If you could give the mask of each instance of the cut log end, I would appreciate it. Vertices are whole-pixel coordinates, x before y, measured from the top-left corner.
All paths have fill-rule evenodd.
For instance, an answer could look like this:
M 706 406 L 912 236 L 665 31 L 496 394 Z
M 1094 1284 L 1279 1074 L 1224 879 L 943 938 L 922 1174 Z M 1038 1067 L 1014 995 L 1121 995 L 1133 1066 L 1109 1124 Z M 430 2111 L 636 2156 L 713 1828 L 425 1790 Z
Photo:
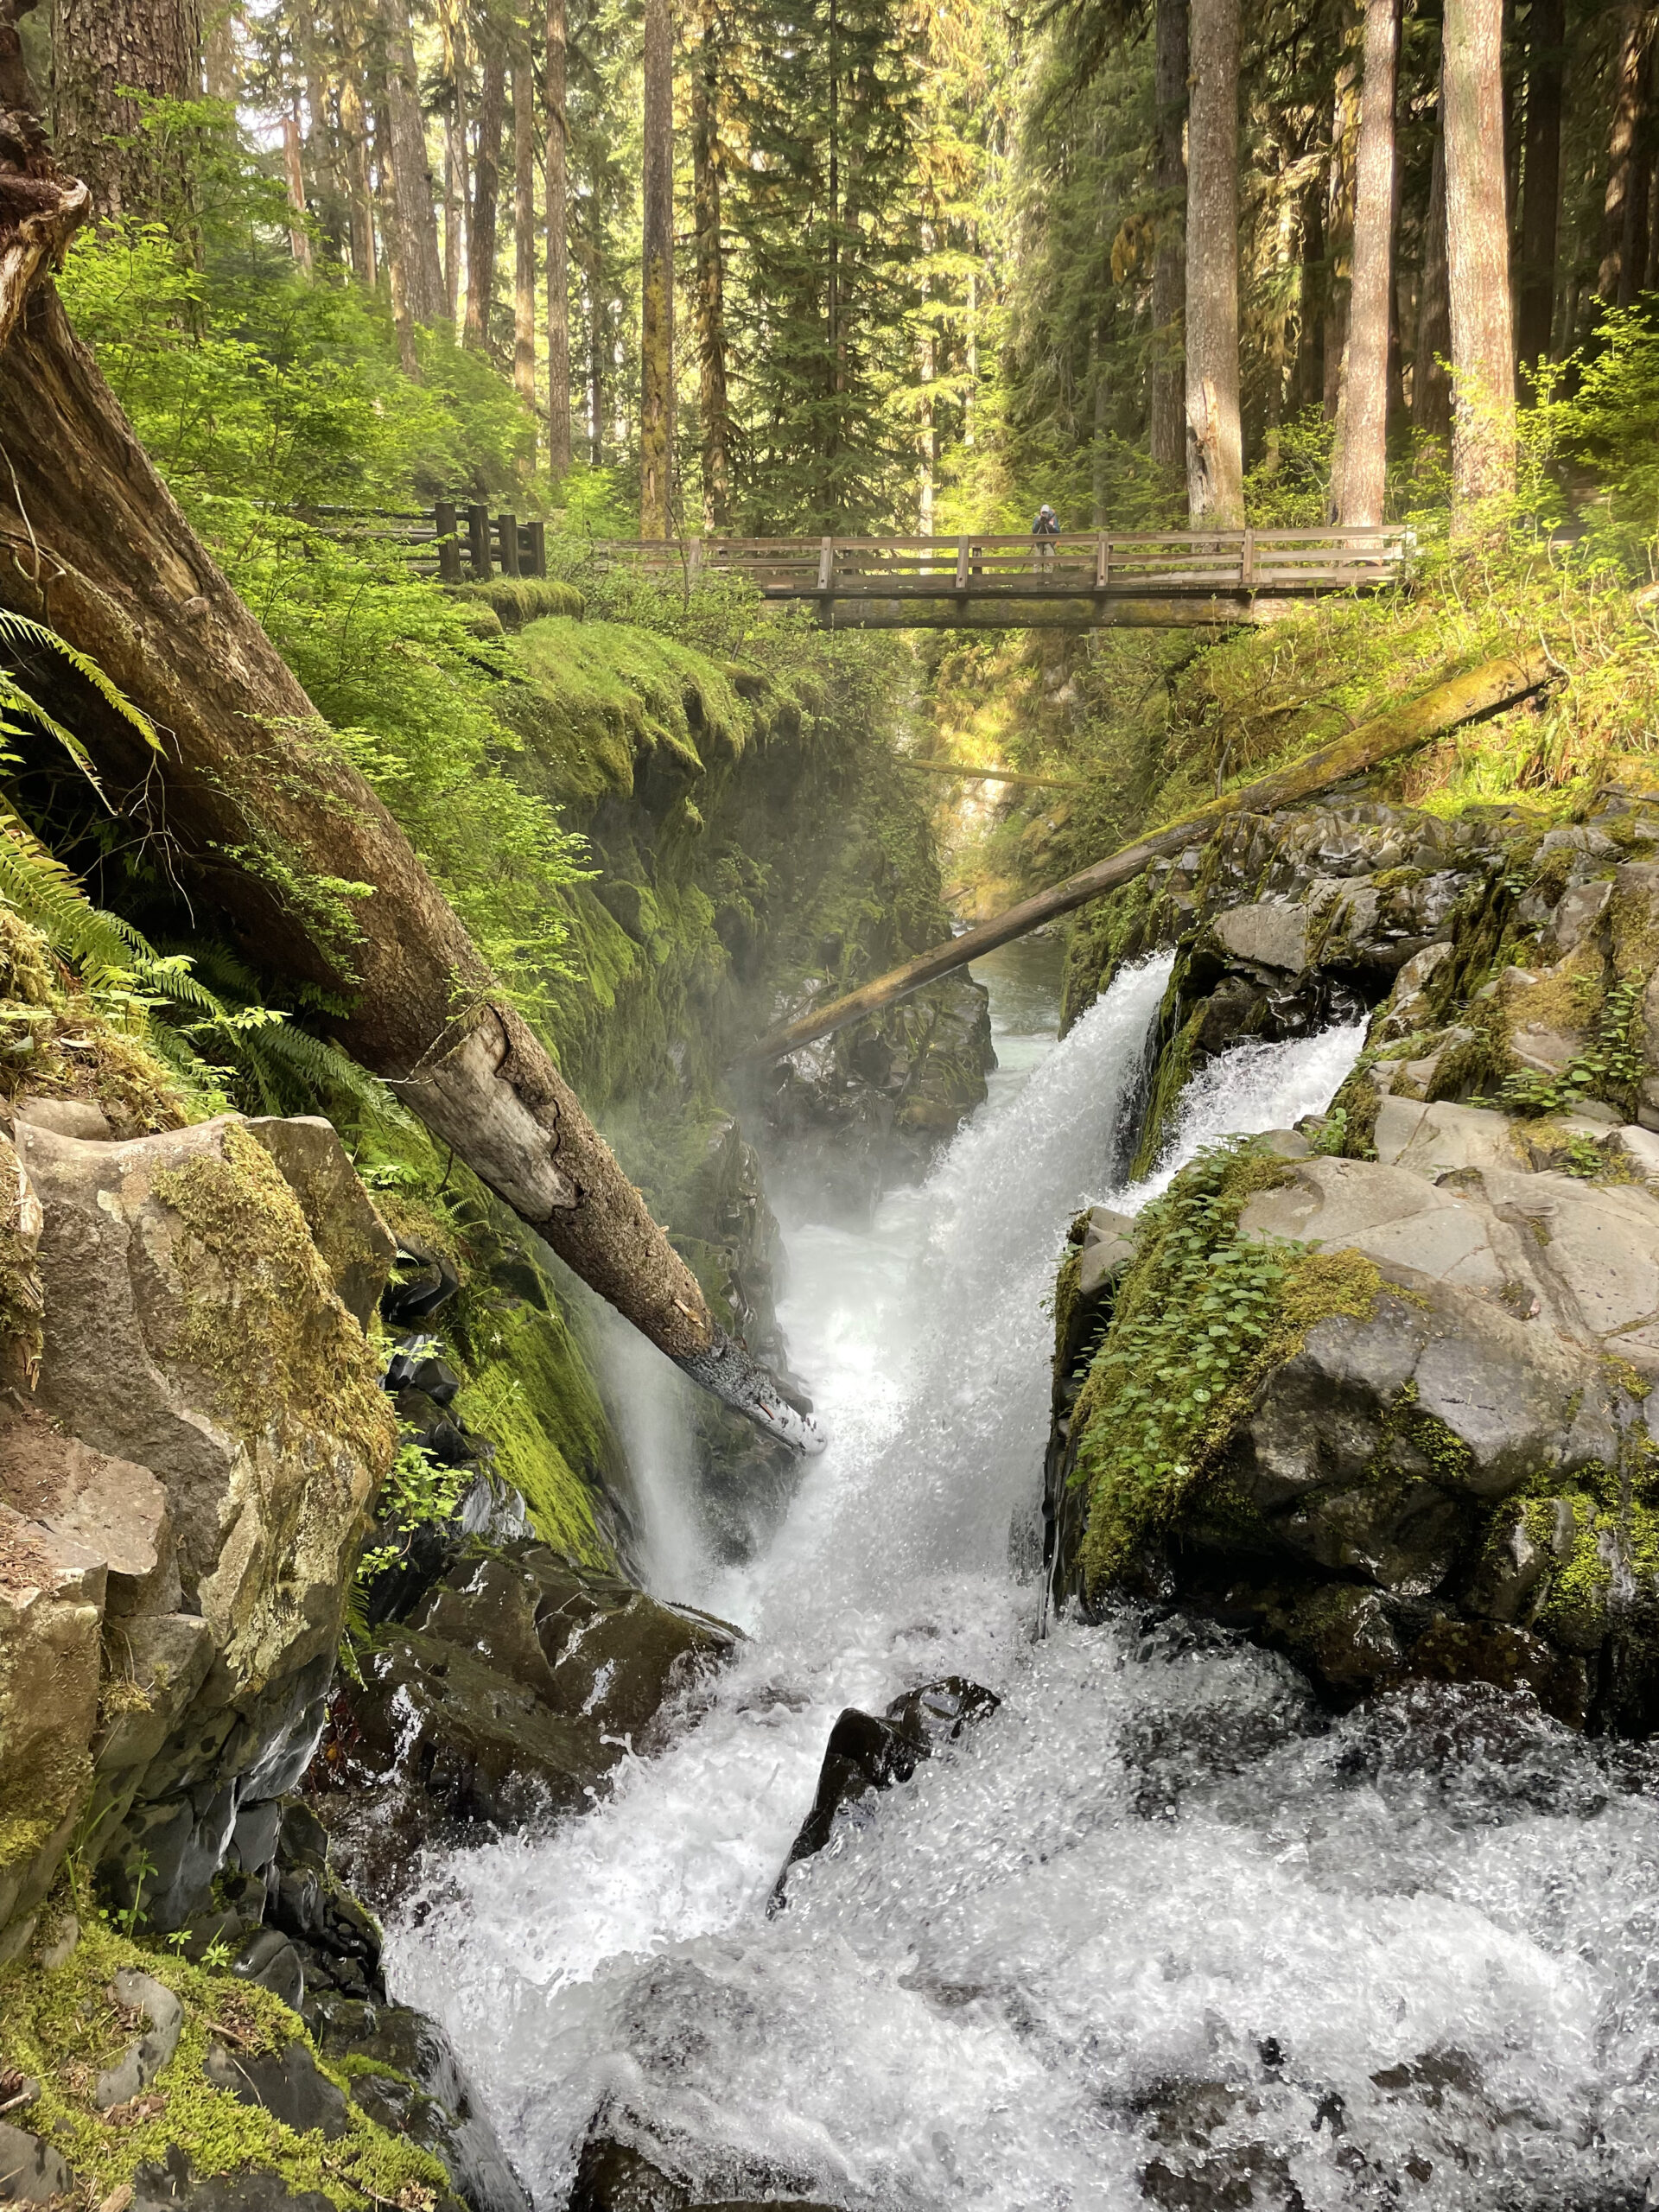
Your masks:
M 827 1432 L 810 1410 L 791 1402 L 771 1372 L 717 1327 L 712 1343 L 706 1351 L 677 1357 L 675 1363 L 690 1379 L 759 1427 L 799 1455 L 810 1458 L 822 1452 L 829 1441 Z

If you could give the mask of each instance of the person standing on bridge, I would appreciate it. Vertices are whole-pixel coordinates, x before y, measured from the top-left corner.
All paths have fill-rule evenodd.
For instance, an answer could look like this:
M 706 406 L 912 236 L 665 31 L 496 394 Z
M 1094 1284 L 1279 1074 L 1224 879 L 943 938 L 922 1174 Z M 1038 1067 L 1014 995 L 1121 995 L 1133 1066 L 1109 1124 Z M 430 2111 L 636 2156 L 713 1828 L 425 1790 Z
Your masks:
M 1039 508 L 1033 527 L 1033 536 L 1039 541 L 1051 540 L 1059 535 L 1060 526 L 1057 515 L 1050 505 L 1044 503 Z M 1052 546 L 1040 542 L 1035 551 L 1039 567 L 1047 567 L 1053 558 Z

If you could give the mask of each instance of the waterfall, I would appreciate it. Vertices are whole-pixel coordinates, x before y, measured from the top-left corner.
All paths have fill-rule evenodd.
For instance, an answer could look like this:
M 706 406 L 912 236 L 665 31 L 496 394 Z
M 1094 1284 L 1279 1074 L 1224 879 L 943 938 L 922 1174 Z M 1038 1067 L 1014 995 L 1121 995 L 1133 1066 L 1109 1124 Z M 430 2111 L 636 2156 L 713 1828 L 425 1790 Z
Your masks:
M 1009 1565 L 1008 1526 L 1036 1495 L 1047 1409 L 1048 1293 L 1066 1222 L 1108 1182 L 1118 1122 L 1168 970 L 1162 960 L 1123 975 L 1058 1049 L 1014 1038 L 989 1103 L 919 1189 L 891 1196 L 868 1231 L 788 1224 L 791 1290 L 784 1321 L 833 1434 L 768 1554 L 694 1594 L 750 1631 L 699 1719 L 655 1759 L 629 1759 L 613 1794 L 584 1819 L 445 1859 L 390 1936 L 397 1991 L 445 2020 L 544 2212 L 560 2208 L 592 2115 L 712 2195 L 802 2194 L 861 2212 L 1066 2212 L 1204 2201 L 1157 2191 L 1160 2161 L 1243 2158 L 1263 2206 L 1535 2209 L 1642 2201 L 1659 2115 L 1659 2043 L 1651 1986 L 1659 1807 L 1599 1782 L 1598 1753 L 1548 1724 L 1431 1746 L 1387 1713 L 1330 1724 L 1284 1662 L 1222 1635 L 1122 1619 L 1033 1638 L 1035 1589 Z M 836 1713 L 953 1671 L 996 1689 L 1002 1709 L 791 1880 L 790 1910 L 768 1923 L 765 1897 L 808 1803 Z M 1357 1026 L 1287 1046 L 1244 1045 L 1215 1062 L 1189 1090 L 1170 1160 L 1118 1205 L 1141 1204 L 1203 1142 L 1322 1108 L 1359 1049 Z

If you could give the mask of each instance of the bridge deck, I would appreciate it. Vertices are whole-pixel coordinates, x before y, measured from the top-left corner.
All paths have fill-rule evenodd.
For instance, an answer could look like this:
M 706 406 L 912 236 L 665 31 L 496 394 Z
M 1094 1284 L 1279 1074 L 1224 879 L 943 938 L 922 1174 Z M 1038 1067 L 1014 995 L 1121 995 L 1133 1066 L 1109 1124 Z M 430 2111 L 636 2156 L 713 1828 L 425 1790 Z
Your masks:
M 596 560 L 694 582 L 702 574 L 743 575 L 769 600 L 814 602 L 827 622 L 855 626 L 929 626 L 988 624 L 1234 621 L 1249 618 L 1259 603 L 1384 585 L 1399 575 L 1408 552 L 1408 533 L 1396 526 L 1369 528 L 1117 534 L 1103 532 L 940 537 L 766 539 L 712 537 L 686 540 L 606 542 L 594 547 Z

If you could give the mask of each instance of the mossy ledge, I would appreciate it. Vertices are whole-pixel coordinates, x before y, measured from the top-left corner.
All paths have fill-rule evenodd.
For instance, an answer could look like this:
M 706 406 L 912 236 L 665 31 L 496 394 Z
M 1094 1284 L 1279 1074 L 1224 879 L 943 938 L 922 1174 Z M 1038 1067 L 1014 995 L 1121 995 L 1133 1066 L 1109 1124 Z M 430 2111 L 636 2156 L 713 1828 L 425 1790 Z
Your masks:
M 1139 1217 L 1136 1255 L 1119 1289 L 1110 1323 L 1090 1367 L 1073 1419 L 1074 1481 L 1087 1495 L 1087 1521 L 1080 1556 L 1086 1586 L 1092 1592 L 1123 1577 L 1154 1534 L 1172 1522 L 1213 1465 L 1267 1370 L 1292 1356 L 1317 1322 L 1338 1314 L 1370 1319 L 1385 1286 L 1374 1263 L 1354 1251 L 1318 1252 L 1294 1241 L 1241 1236 L 1238 1218 L 1252 1195 L 1285 1180 L 1285 1166 L 1255 1140 L 1236 1140 L 1201 1153 Z
M 435 2158 L 378 2126 L 351 2098 L 350 2074 L 319 2061 L 300 2018 L 257 1984 L 144 1947 L 84 1907 L 79 1938 L 67 1962 L 53 1967 L 21 1961 L 0 1968 L 0 2058 L 39 2085 L 39 2093 L 18 2118 L 59 2152 L 98 2202 L 175 2149 L 185 2152 L 198 2178 L 258 2171 L 276 2174 L 291 2192 L 320 2192 L 345 2212 L 394 2205 L 402 2212 L 428 2212 L 449 2194 L 449 2179 Z M 203 2073 L 209 2049 L 217 2041 L 245 2057 L 279 2053 L 297 2042 L 346 2098 L 344 2132 L 330 2142 L 319 2132 L 298 2133 L 268 2112 L 214 2086 Z M 140 2096 L 107 2113 L 96 2109 L 92 2096 L 99 2072 L 116 2062 L 137 2030 L 115 2006 L 111 1979 L 122 1967 L 140 1970 L 177 1994 L 184 2007 L 183 2024 L 175 2056 Z

